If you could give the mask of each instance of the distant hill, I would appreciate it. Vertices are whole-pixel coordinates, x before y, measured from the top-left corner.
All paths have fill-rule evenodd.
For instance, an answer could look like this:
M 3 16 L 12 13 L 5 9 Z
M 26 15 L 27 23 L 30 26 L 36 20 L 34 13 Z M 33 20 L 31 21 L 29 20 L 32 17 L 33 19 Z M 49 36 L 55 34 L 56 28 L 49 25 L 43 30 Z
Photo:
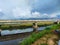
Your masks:
M 45 20 L 54 19 L 56 18 L 30 18 L 26 19 L 17 19 L 20 20 Z

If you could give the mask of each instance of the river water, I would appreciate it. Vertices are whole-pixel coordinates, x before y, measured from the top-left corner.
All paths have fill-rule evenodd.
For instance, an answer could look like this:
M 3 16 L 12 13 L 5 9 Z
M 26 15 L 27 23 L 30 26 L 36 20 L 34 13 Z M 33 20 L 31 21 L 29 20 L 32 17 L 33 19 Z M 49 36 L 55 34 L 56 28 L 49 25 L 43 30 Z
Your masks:
M 59 39 L 58 45 L 60 45 L 60 41 Z
M 1 35 L 6 35 L 19 33 L 30 32 L 34 31 L 33 30 L 33 28 L 25 28 L 27 29 L 22 29 L 10 30 L 5 30 L 1 31 Z M 21 42 L 25 37 L 26 38 L 25 36 L 24 38 L 18 39 L 6 41 L 0 42 L 0 45 L 18 45 L 20 41 Z M 39 27 L 38 30 L 43 30 L 47 27 Z
M 5 30 L 1 31 L 1 35 L 6 35 L 19 33 L 31 32 L 33 31 L 33 28 L 27 28 L 25 29 L 17 29 L 9 30 Z M 38 30 L 43 30 L 47 27 L 39 27 Z

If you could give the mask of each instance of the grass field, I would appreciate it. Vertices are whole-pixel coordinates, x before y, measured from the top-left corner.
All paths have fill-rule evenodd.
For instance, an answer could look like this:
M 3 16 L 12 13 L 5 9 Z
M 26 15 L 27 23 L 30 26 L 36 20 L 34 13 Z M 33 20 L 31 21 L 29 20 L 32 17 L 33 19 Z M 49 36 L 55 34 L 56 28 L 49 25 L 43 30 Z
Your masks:
M 22 21 L 24 22 L 22 22 L 17 23 L 16 21 L 16 24 L 13 24 L 9 22 L 5 23 L 7 22 L 1 24 L 0 27 L 0 29 L 16 29 L 14 28 L 19 29 L 25 28 L 32 27 L 33 22 L 37 22 L 38 26 L 43 26 L 50 25 L 54 23 L 53 21 L 24 21 L 26 22 Z

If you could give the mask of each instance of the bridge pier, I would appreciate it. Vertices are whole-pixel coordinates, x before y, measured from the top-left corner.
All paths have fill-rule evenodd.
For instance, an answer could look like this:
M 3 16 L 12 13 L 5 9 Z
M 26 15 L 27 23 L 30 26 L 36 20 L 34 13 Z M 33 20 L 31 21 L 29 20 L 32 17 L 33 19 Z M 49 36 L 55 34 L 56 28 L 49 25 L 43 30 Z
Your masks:
M 33 25 L 33 32 L 37 31 L 38 27 L 37 22 L 34 22 Z

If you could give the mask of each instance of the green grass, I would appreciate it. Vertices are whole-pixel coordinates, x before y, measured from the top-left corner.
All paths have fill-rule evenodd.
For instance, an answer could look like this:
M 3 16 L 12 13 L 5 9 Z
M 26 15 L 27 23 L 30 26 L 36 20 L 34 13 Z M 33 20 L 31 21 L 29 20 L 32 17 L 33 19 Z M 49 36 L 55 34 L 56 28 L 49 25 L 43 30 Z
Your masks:
M 43 44 L 40 45 L 49 45 L 45 43 Z
M 29 22 L 31 23 L 27 23 L 17 24 L 4 24 L 0 25 L 0 29 L 21 29 L 25 28 L 23 29 L 27 28 L 32 27 L 33 22 Z M 44 22 L 46 23 L 40 22 L 38 22 L 38 26 L 45 26 L 53 24 L 52 22 L 48 23 L 50 22 Z
M 36 33 L 32 33 L 29 37 L 22 41 L 19 45 L 30 45 L 36 41 L 36 40 L 40 38 L 46 34 L 53 32 L 51 31 L 57 29 L 60 27 L 60 23 L 59 25 L 53 25 L 50 27 L 48 27 L 44 30 L 40 32 Z
M 30 45 L 38 39 L 42 37 L 44 35 L 46 35 L 44 34 L 48 32 L 45 30 L 38 33 L 39 34 L 34 33 L 24 40 L 23 39 L 22 43 L 19 44 L 21 45 Z
M 36 40 L 40 38 L 46 34 L 51 33 L 49 31 L 45 30 L 43 31 L 42 31 L 36 34 L 37 33 L 34 33 L 24 40 L 23 39 L 22 43 L 19 44 L 21 45 L 30 45 L 36 41 Z

